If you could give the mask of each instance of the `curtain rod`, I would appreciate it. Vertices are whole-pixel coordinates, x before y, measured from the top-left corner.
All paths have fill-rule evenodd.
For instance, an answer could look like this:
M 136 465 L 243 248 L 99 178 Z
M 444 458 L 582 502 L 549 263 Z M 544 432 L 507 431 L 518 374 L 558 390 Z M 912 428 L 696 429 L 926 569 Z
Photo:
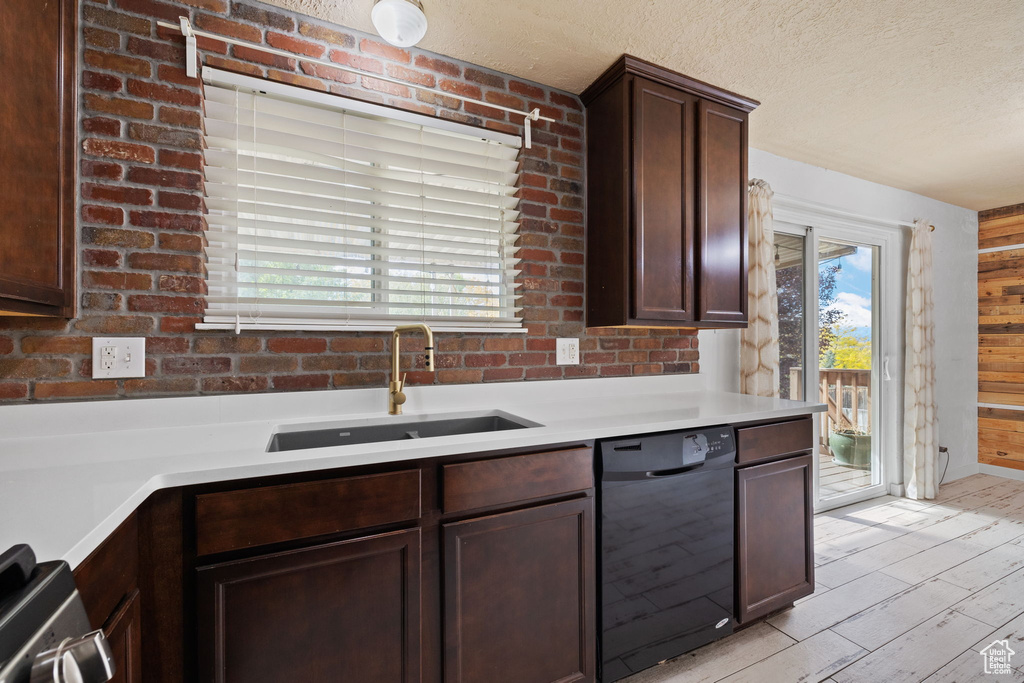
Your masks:
M 525 148 L 531 148 L 531 121 L 556 122 L 552 118 L 541 116 L 539 107 L 527 112 L 444 91 L 418 85 L 325 60 L 300 55 L 279 49 L 194 29 L 187 17 L 181 16 L 178 24 L 161 21 L 156 21 L 157 26 L 178 31 L 186 38 L 186 71 L 189 78 L 196 78 L 198 73 L 196 37 L 202 37 L 309 63 L 316 64 L 434 94 L 484 106 L 524 117 L 525 137 Z

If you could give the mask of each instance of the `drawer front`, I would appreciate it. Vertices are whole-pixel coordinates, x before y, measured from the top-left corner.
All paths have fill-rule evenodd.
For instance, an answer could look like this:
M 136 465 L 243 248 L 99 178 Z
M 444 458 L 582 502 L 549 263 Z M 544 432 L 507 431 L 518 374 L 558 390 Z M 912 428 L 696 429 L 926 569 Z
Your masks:
M 579 448 L 445 465 L 442 471 L 442 508 L 444 513 L 449 513 L 507 504 L 590 489 L 594 486 L 593 461 L 592 448 Z
M 417 519 L 421 516 L 420 473 L 418 469 L 388 473 L 198 495 L 196 499 L 196 526 L 197 552 L 200 556 L 287 541 Z
M 811 417 L 778 423 L 737 429 L 737 462 L 741 465 L 762 461 L 781 456 L 801 453 L 813 449 L 813 423 Z

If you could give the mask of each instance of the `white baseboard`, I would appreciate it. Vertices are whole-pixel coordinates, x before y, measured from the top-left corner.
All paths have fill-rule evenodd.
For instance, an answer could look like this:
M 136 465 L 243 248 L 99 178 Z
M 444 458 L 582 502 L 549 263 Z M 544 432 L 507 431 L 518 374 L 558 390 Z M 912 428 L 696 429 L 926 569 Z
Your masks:
M 970 463 L 968 464 L 950 468 L 946 473 L 943 483 L 947 483 L 969 476 L 979 473 L 978 464 L 976 463 Z
M 1015 480 L 1024 481 L 1024 471 L 1000 466 L 984 464 L 979 464 L 979 470 L 981 473 L 1000 477 Z

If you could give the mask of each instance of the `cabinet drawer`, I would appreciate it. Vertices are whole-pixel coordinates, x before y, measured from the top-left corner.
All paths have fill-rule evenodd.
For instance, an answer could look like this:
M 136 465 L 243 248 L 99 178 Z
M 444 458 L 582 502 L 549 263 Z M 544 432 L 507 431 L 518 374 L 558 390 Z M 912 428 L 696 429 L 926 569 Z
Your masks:
M 196 499 L 196 539 L 198 556 L 417 519 L 421 516 L 420 470 L 406 470 L 397 472 L 198 495 Z
M 450 513 L 523 501 L 590 489 L 594 484 L 592 449 L 582 447 L 572 449 L 452 464 L 443 466 L 442 475 L 442 508 L 444 513 Z
M 737 429 L 737 463 L 742 465 L 786 455 L 800 453 L 813 449 L 813 426 L 811 417 L 778 423 Z

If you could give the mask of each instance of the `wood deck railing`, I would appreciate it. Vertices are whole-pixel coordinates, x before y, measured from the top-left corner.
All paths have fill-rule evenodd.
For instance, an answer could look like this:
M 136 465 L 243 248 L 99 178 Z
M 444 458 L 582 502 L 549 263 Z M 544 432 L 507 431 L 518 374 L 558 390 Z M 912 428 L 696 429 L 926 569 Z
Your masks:
M 871 369 L 848 369 L 820 368 L 819 373 L 820 386 L 818 400 L 827 405 L 827 411 L 820 414 L 820 438 L 823 449 L 828 449 L 828 436 L 831 432 L 841 429 L 855 429 L 871 434 Z M 790 368 L 790 391 L 792 398 L 798 400 L 802 399 L 802 368 Z M 843 409 L 844 395 L 851 397 L 848 406 Z M 864 413 L 863 419 L 861 413 L 862 409 Z

